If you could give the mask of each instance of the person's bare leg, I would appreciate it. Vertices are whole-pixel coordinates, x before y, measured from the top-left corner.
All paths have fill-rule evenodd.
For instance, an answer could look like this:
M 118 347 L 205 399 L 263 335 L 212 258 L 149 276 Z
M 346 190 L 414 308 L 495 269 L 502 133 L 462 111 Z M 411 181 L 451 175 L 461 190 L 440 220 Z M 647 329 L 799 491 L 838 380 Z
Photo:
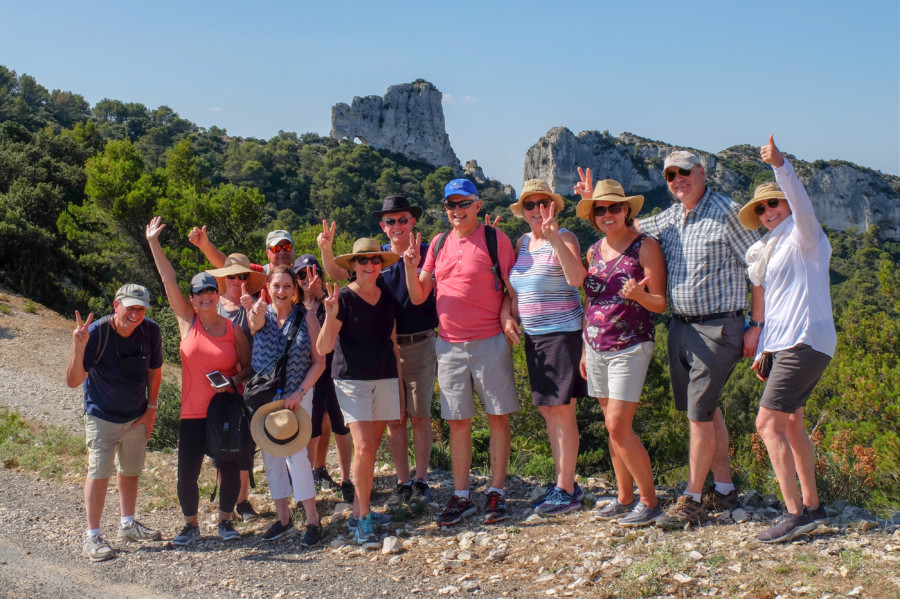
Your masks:
M 342 482 L 350 480 L 351 470 L 351 464 L 354 451 L 351 436 L 349 433 L 343 435 L 335 434 L 334 436 Z
M 463 419 L 461 420 L 448 420 L 450 453 L 454 484 L 454 490 L 459 491 L 468 490 L 472 456 L 471 419 Z
M 108 486 L 108 479 L 98 479 L 86 478 L 84 492 L 85 510 L 88 529 L 99 529 Z
M 351 470 L 356 491 L 354 501 L 353 516 L 358 518 L 368 514 L 370 510 L 369 505 L 374 476 L 374 465 L 376 453 L 380 439 L 376 440 L 373 433 L 373 423 L 366 421 L 361 422 L 353 422 L 349 424 L 350 432 L 353 441 L 354 451 Z
M 803 504 L 812 508 L 818 507 L 820 502 L 816 486 L 815 471 L 815 452 L 805 428 L 805 409 L 802 407 L 789 416 L 785 433 L 793 455 L 795 467 L 800 484 Z
M 279 521 L 282 525 L 287 526 L 290 518 L 290 497 L 286 497 L 282 498 L 274 499 L 277 517 Z
M 630 476 L 636 481 L 642 503 L 651 508 L 655 508 L 658 503 L 653 482 L 652 468 L 648 454 L 642 443 L 633 430 L 633 418 L 639 406 L 638 402 L 632 402 L 610 399 L 605 412 L 607 429 L 611 440 L 616 446 L 619 457 Z
M 554 465 L 554 471 L 557 477 L 556 483 L 559 487 L 560 471 L 559 455 L 562 450 L 562 443 L 559 432 L 554 413 L 550 411 L 550 406 L 538 406 L 538 409 L 545 421 L 547 429 L 547 433 Z
M 387 421 L 387 430 L 388 444 L 391 456 L 395 469 L 398 483 L 404 484 L 410 481 L 409 457 L 408 452 L 409 441 L 406 416 L 403 419 Z
M 556 486 L 570 494 L 574 494 L 574 478 L 577 460 L 579 439 L 578 429 L 575 414 L 575 402 L 573 399 L 568 405 L 550 406 L 541 406 L 541 412 L 548 424 L 548 435 L 552 434 L 550 447 L 554 449 L 554 459 L 557 475 Z
M 495 415 L 487 414 L 490 436 L 489 446 L 492 481 L 491 486 L 500 489 L 504 487 L 508 468 L 511 449 L 511 433 L 508 415 Z
M 410 420 L 412 424 L 415 468 L 415 475 L 416 479 L 428 480 L 427 479 L 433 442 L 433 434 L 430 417 L 423 418 L 410 416 Z
M 803 506 L 797 486 L 797 475 L 792 451 L 785 432 L 790 414 L 761 407 L 756 420 L 756 427 L 766 446 L 784 501 L 786 509 L 793 514 L 799 513 Z
M 610 459 L 612 464 L 617 486 L 618 487 L 617 496 L 619 503 L 626 505 L 634 501 L 634 478 L 628 468 L 622 457 L 622 451 L 618 446 L 612 435 L 609 432 L 610 424 L 609 405 L 610 399 L 606 398 L 598 398 L 598 401 L 604 414 L 604 423 L 610 436 L 609 445 Z
M 720 408 L 716 408 L 713 421 L 715 426 L 716 440 L 715 452 L 711 467 L 713 472 L 714 482 L 731 484 L 733 482 L 731 477 L 729 461 L 730 457 L 729 444 L 729 436 L 724 418 Z
M 691 493 L 702 494 L 705 481 L 714 461 L 714 453 L 718 451 L 717 442 L 717 426 L 715 420 L 703 422 L 690 420 L 689 462 L 690 471 L 686 492 Z
M 125 476 L 117 472 L 117 486 L 119 495 L 120 513 L 122 517 L 134 516 L 136 511 L 136 506 L 139 476 Z

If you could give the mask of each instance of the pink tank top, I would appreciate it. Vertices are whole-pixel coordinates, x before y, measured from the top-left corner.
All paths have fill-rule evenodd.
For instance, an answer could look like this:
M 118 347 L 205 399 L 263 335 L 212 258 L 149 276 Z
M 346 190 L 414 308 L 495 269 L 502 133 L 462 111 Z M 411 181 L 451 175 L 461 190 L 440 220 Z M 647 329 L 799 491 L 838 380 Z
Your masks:
M 200 419 L 206 417 L 208 407 L 216 391 L 206 377 L 207 373 L 218 370 L 228 378 L 238 373 L 238 361 L 235 341 L 234 324 L 229 320 L 225 335 L 218 337 L 212 337 L 204 329 L 196 317 L 188 334 L 180 341 L 180 353 L 182 366 L 181 419 Z

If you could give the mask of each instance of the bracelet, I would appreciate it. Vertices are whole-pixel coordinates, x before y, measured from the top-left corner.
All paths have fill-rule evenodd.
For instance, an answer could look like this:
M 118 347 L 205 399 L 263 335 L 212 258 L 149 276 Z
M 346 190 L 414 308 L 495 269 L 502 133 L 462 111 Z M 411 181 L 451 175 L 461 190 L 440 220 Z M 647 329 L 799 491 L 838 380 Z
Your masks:
M 750 322 L 749 320 L 749 327 L 754 328 L 762 328 L 764 324 L 764 322 L 760 322 L 751 320 Z
M 155 403 L 149 404 L 149 402 L 147 407 L 148 409 L 157 410 L 158 406 L 158 403 Z

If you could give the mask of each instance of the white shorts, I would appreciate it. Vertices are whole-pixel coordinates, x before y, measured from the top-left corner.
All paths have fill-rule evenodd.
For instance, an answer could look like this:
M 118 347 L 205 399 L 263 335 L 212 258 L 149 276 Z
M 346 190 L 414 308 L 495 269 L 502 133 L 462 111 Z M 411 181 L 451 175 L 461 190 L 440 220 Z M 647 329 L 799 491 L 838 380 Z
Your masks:
M 639 402 L 646 374 L 655 344 L 654 342 L 644 342 L 618 351 L 608 352 L 599 352 L 585 344 L 588 394 L 593 397 L 614 399 L 624 401 Z
M 401 416 L 399 389 L 399 382 L 397 378 L 389 379 L 365 380 L 334 379 L 335 389 L 339 405 L 344 416 L 345 425 L 354 422 L 366 422 L 399 420 Z

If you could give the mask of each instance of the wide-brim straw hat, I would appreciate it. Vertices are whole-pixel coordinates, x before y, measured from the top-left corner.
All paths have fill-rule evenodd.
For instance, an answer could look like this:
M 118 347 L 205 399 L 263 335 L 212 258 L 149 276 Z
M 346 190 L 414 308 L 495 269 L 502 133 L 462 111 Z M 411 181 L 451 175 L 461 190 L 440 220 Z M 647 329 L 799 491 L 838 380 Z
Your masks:
M 523 188 L 517 202 L 510 205 L 510 209 L 514 216 L 524 219 L 524 208 L 522 204 L 529 196 L 540 194 L 546 195 L 553 199 L 555 205 L 554 214 L 559 215 L 562 211 L 564 207 L 564 198 L 559 194 L 554 193 L 548 183 L 541 179 L 530 179 L 523 184 Z
M 755 230 L 761 226 L 760 217 L 755 214 L 754 210 L 757 205 L 770 199 L 778 198 L 786 201 L 786 196 L 777 184 L 770 184 L 772 185 L 759 186 L 763 189 L 758 188 L 752 199 L 746 204 L 742 208 L 739 213 L 739 219 L 742 225 L 751 230 Z
M 250 260 L 246 255 L 239 253 L 234 253 L 229 255 L 226 259 L 223 267 L 218 269 L 212 269 L 205 271 L 217 279 L 216 280 L 220 295 L 224 295 L 226 291 L 226 287 L 225 278 L 230 275 L 249 274 L 248 280 L 244 281 L 248 294 L 254 295 L 264 287 L 267 281 L 266 275 L 261 272 L 253 271 L 250 267 Z
M 338 256 L 334 259 L 335 263 L 342 268 L 348 271 L 352 270 L 352 263 L 354 259 L 358 257 L 380 255 L 382 258 L 382 268 L 387 268 L 394 264 L 400 260 L 400 256 L 394 252 L 386 251 L 382 251 L 378 240 L 369 238 L 360 238 L 354 242 L 351 253 Z
M 581 199 L 576 208 L 576 213 L 578 217 L 589 220 L 593 218 L 593 206 L 596 201 L 617 202 L 623 202 L 628 203 L 630 210 L 630 216 L 635 219 L 643 205 L 644 199 L 644 195 L 630 196 L 626 196 L 622 185 L 616 181 L 611 179 L 607 179 L 598 182 L 595 186 L 591 199 Z
M 262 451 L 276 457 L 286 457 L 296 454 L 307 446 L 311 437 L 312 425 L 310 416 L 304 408 L 298 405 L 292 410 L 286 409 L 284 405 L 284 399 L 265 404 L 257 410 L 252 419 L 250 428 L 253 439 Z

